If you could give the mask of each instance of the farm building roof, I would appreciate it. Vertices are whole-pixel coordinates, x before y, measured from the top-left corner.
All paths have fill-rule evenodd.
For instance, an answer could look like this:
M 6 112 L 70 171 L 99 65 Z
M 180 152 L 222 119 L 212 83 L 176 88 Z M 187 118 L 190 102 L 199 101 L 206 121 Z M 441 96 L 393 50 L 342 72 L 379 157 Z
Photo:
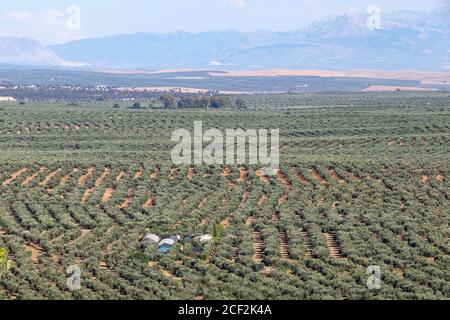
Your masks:
M 172 246 L 176 243 L 175 242 L 173 239 L 167 238 L 165 239 L 164 239 L 159 242 L 159 246 L 163 246 L 165 245 Z
M 160 238 L 160 237 L 154 234 L 149 234 L 145 236 L 142 241 L 143 242 L 145 241 L 149 243 L 159 243 L 161 239 Z
M 176 242 L 180 240 L 182 238 L 178 235 L 173 235 L 168 238 L 171 239 L 175 241 Z
M 146 246 L 154 244 L 156 243 L 148 239 L 145 239 L 140 242 L 141 247 L 148 247 Z
M 171 247 L 172 246 L 168 246 L 164 245 L 160 247 L 159 247 L 157 251 L 157 253 L 166 253 L 170 251 Z
M 213 238 L 213 236 L 209 234 L 204 234 L 206 235 L 202 235 L 198 237 L 195 238 L 199 240 L 201 241 L 199 242 L 208 242 L 212 240 Z

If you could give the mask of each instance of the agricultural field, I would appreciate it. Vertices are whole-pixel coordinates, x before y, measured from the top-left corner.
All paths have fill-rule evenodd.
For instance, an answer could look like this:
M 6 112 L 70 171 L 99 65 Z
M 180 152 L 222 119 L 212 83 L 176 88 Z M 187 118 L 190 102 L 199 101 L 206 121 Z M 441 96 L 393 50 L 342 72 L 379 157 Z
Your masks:
M 193 300 L 232 299 L 306 300 L 315 299 L 450 299 L 450 94 L 444 92 L 396 93 L 343 93 L 263 95 L 245 96 L 248 110 L 145 110 L 115 109 L 110 101 L 87 102 L 74 105 L 52 102 L 0 103 L 0 247 L 5 248 L 13 267 L 0 278 L 0 299 L 182 299 Z M 192 129 L 195 121 L 203 121 L 204 128 L 280 128 L 281 166 L 276 175 L 267 177 L 258 166 L 242 165 L 190 165 L 174 166 L 171 162 L 171 133 L 178 128 Z M 190 255 L 190 243 L 181 239 L 167 254 L 157 254 L 154 247 L 140 248 L 140 240 L 148 233 L 185 236 L 214 235 L 213 241 L 205 244 L 201 255 Z M 66 268 L 78 265 L 82 273 L 80 290 L 68 290 Z M 380 266 L 382 286 L 375 290 L 367 288 L 368 266 Z
M 19 98 L 28 97 L 35 99 L 41 98 L 52 99 L 71 99 L 75 98 L 85 100 L 96 86 L 115 88 L 159 88 L 163 87 L 174 88 L 194 88 L 208 91 L 249 92 L 253 93 L 278 92 L 319 92 L 328 91 L 339 92 L 346 91 L 350 92 L 359 91 L 372 87 L 381 86 L 409 87 L 438 90 L 448 88 L 444 82 L 436 83 L 428 81 L 419 77 L 406 74 L 405 78 L 413 78 L 409 80 L 402 80 L 390 79 L 391 75 L 386 74 L 386 80 L 379 75 L 363 74 L 359 77 L 353 76 L 348 77 L 344 74 L 338 75 L 329 74 L 325 76 L 316 75 L 284 74 L 268 76 L 255 75 L 247 76 L 219 71 L 185 71 L 161 72 L 138 71 L 134 73 L 109 71 L 49 69 L 24 67 L 20 69 L 5 66 L 0 64 L 0 84 L 2 95 L 11 95 Z M 122 92 L 106 92 L 102 90 L 96 94 L 106 98 L 112 98 L 120 96 L 127 96 Z M 65 90 L 61 87 L 74 86 L 78 89 Z M 150 94 L 138 94 L 135 89 L 135 96 L 142 97 Z M 433 80 L 435 76 L 431 73 L 429 77 Z M 23 86 L 32 86 L 32 88 L 23 88 Z M 86 90 L 80 88 L 90 88 Z

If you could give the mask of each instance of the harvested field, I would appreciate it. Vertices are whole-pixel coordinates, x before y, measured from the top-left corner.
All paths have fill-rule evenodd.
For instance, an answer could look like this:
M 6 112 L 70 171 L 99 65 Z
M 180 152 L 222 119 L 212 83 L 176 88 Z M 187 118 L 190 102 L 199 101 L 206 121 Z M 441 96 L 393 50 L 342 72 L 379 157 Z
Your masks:
M 436 91 L 436 89 L 419 87 L 415 87 L 395 86 L 369 86 L 369 87 L 361 91 L 368 92 L 386 92 L 405 91 Z
M 445 85 L 445 84 L 450 83 L 450 74 L 443 72 L 430 72 L 408 71 L 385 71 L 363 70 L 343 71 L 321 70 L 282 70 L 267 70 L 245 71 L 212 72 L 209 73 L 210 76 L 217 77 L 269 77 L 292 76 L 303 76 L 326 77 L 349 77 L 379 79 L 404 80 L 410 80 L 419 81 L 423 84 Z

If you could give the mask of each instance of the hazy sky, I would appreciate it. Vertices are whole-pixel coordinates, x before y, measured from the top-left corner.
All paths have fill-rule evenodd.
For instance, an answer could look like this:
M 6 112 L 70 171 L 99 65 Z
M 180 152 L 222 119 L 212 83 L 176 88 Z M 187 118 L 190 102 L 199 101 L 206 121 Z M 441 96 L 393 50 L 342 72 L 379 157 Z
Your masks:
M 378 5 L 382 11 L 413 10 L 426 10 L 449 4 L 450 0 L 321 0 L 126 0 L 17 0 L 0 0 L 0 35 L 25 36 L 35 38 L 46 44 L 60 43 L 82 38 L 93 37 L 123 33 L 148 32 L 165 32 L 179 30 L 192 32 L 233 29 L 248 31 L 261 29 L 282 31 L 299 29 L 311 21 L 324 16 L 349 12 L 365 12 L 369 5 Z

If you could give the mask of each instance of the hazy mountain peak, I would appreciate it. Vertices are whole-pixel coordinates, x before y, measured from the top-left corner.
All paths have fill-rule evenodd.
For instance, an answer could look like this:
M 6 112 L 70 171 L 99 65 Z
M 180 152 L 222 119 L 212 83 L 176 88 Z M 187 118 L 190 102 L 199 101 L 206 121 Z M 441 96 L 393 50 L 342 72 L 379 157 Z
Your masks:
M 25 37 L 0 37 L 0 63 L 12 64 L 29 65 L 61 66 L 74 66 L 74 64 L 63 61 L 52 51 L 36 40 Z

